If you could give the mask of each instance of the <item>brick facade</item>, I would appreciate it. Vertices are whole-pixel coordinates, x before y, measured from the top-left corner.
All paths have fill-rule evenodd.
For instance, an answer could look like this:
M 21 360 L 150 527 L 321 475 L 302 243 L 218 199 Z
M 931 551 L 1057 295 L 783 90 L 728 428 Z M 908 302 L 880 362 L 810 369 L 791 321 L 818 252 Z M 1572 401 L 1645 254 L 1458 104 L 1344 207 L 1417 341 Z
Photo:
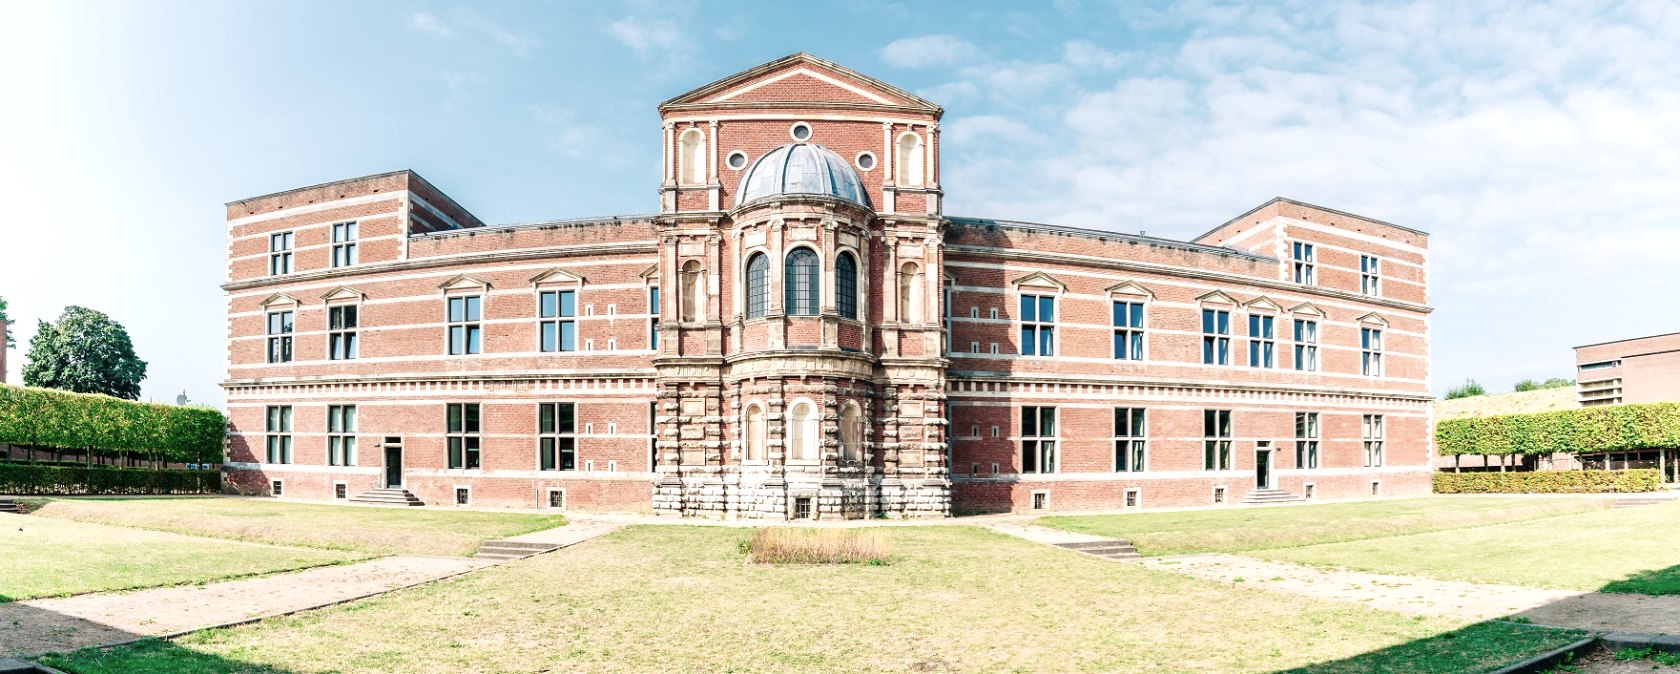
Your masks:
M 1263 486 L 1324 499 L 1427 493 L 1429 465 L 1427 235 L 1398 226 L 1283 199 L 1274 200 L 1190 242 L 1018 222 L 944 216 L 939 178 L 940 107 L 829 62 L 798 53 L 662 103 L 664 162 L 659 214 L 489 227 L 409 170 L 228 203 L 229 481 L 245 491 L 324 499 L 398 483 L 428 503 L 454 503 L 459 489 L 474 504 L 545 508 L 560 489 L 567 507 L 742 518 L 919 517 L 983 511 L 1178 506 L 1236 502 Z M 1141 409 L 1142 470 L 1117 470 L 1115 408 Z M 780 190 L 761 196 L 755 160 L 768 157 L 821 170 L 775 181 Z M 1316 414 L 1317 466 L 1297 466 L 1296 425 L 1299 413 Z M 1140 335 L 1116 336 L 1115 306 L 1139 305 Z M 1210 410 L 1225 420 L 1210 469 L 1205 425 Z M 1298 243 L 1313 246 L 1311 282 L 1296 282 Z M 576 424 L 558 430 L 541 405 L 568 404 Z M 856 199 L 809 186 L 847 177 L 858 186 Z M 1050 409 L 1045 433 L 1025 433 L 1023 411 Z M 1225 334 L 1204 335 L 1204 316 L 1224 316 Z M 1116 358 L 1115 340 L 1141 348 L 1142 359 Z M 355 432 L 329 427 L 354 405 Z M 569 467 L 546 448 L 575 446 Z M 1209 346 L 1226 354 L 1222 363 L 1203 364 Z M 357 456 L 334 455 L 352 437 Z M 344 251 L 354 222 L 355 260 Z M 1317 341 L 1293 338 L 1299 322 Z

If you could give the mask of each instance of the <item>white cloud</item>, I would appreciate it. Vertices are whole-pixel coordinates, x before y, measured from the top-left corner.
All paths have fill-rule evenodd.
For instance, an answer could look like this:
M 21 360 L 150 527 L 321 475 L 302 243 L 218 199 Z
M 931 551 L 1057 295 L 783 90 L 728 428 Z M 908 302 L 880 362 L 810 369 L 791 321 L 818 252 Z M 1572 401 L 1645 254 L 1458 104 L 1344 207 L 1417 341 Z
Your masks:
M 1063 48 L 1063 60 L 1071 66 L 1082 69 L 1111 70 L 1118 69 L 1127 64 L 1128 58 L 1121 54 L 1107 50 L 1089 41 L 1083 40 L 1075 40 L 1064 43 Z
M 613 22 L 606 28 L 610 37 L 643 56 L 662 51 L 669 51 L 680 48 L 682 44 L 682 35 L 674 23 L 666 20 L 645 20 L 633 17 L 626 17 Z
M 899 39 L 882 48 L 880 53 L 883 60 L 892 66 L 906 68 L 919 68 L 955 65 L 970 62 L 983 57 L 982 51 L 974 44 L 950 35 L 928 35 L 919 37 Z
M 408 19 L 407 26 L 410 30 L 442 37 L 449 37 L 455 34 L 453 30 L 434 14 L 422 11 L 411 14 Z
M 438 37 L 449 38 L 456 36 L 458 32 L 468 32 L 497 44 L 521 58 L 530 58 L 534 52 L 542 46 L 541 40 L 528 30 L 508 28 L 485 15 L 473 10 L 463 10 L 455 13 L 453 22 L 446 21 L 435 14 L 423 11 L 410 14 L 406 23 L 407 28 L 412 31 Z

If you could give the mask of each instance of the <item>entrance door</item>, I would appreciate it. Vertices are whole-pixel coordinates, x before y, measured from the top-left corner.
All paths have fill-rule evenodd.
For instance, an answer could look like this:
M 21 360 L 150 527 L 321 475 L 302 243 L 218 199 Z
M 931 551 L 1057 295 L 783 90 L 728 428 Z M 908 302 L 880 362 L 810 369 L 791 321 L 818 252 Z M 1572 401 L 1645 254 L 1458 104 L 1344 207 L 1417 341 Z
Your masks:
M 1271 489 L 1271 463 L 1272 451 L 1269 445 L 1264 444 L 1257 448 L 1256 455 L 1256 489 Z
M 399 488 L 403 486 L 402 479 L 403 472 L 402 467 L 402 448 L 400 444 L 394 445 L 387 443 L 384 448 L 385 478 L 385 487 L 390 488 Z

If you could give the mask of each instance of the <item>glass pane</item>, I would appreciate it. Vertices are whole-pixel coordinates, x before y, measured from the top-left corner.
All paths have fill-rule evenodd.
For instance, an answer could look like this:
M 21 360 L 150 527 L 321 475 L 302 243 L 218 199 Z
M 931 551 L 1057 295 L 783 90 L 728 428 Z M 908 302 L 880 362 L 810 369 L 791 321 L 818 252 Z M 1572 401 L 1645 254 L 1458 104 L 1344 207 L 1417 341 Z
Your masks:
M 448 439 L 448 468 L 460 468 L 463 463 L 461 440 L 459 437 L 452 437 Z
M 356 454 L 356 438 L 353 436 L 348 436 L 343 439 L 342 459 L 344 465 L 354 465 L 357 463 Z
M 462 298 L 451 298 L 447 300 L 447 320 L 451 322 L 458 322 L 464 320 L 464 303 Z
M 1229 312 L 1220 311 L 1215 313 L 1216 323 L 1216 329 L 1219 334 L 1224 335 L 1230 334 L 1230 330 L 1229 321 L 1230 317 Z
M 1056 409 L 1053 407 L 1041 407 L 1039 410 L 1040 416 L 1039 431 L 1041 436 L 1052 437 L 1056 436 Z
M 1034 296 L 1026 295 L 1020 296 L 1020 320 L 1025 321 L 1036 321 L 1037 317 L 1036 304 Z
M 1022 355 L 1036 355 L 1036 337 L 1034 328 L 1029 326 L 1021 328 L 1021 335 L 1020 342 Z
M 1034 407 L 1023 407 L 1021 411 L 1021 435 L 1024 437 L 1037 436 L 1037 409 Z
M 559 438 L 559 464 L 561 470 L 576 470 L 576 456 L 575 439 L 571 438 Z
M 480 427 L 480 406 L 477 404 L 464 404 L 465 412 L 465 420 L 464 431 L 470 433 L 475 433 L 479 431 Z
M 559 347 L 561 351 L 576 351 L 576 324 L 571 321 L 565 321 L 560 323 L 559 328 L 560 332 Z
M 1116 408 L 1114 411 L 1114 434 L 1117 436 L 1129 436 L 1130 416 L 1124 408 Z
M 462 432 L 462 405 L 456 404 L 451 404 L 447 406 L 447 423 L 446 421 L 447 432 L 454 433 Z
M 343 426 L 345 432 L 350 433 L 356 432 L 357 406 L 348 406 L 343 408 L 344 419 Z
M 569 317 L 576 315 L 576 297 L 574 291 L 567 291 L 559 293 L 560 299 L 559 306 L 560 316 Z
M 1146 435 L 1146 417 L 1144 408 L 1133 408 L 1131 412 L 1132 420 L 1132 432 L 1134 437 L 1141 437 Z M 1141 441 L 1139 446 L 1141 447 Z
M 540 470 L 555 470 L 555 451 L 554 438 L 540 438 L 539 458 L 540 460 Z
M 547 434 L 555 432 L 555 405 L 551 403 L 539 404 L 539 433 Z
M 657 315 L 660 310 L 660 292 L 658 287 L 653 287 L 649 289 L 649 310 L 650 314 Z
M 1210 334 L 1214 332 L 1214 311 L 1205 309 L 1202 312 L 1202 331 L 1206 334 Z
M 541 292 L 539 295 L 539 317 L 544 318 L 551 318 L 556 316 L 557 308 L 557 293 L 553 292 Z
M 1041 322 L 1052 322 L 1055 320 L 1054 297 L 1040 297 L 1039 302 L 1038 320 Z
M 1139 328 L 1144 327 L 1143 318 L 1143 304 L 1139 303 L 1128 304 L 1130 315 L 1130 327 Z
M 280 418 L 281 426 L 280 430 L 283 432 L 290 432 L 292 429 L 292 416 L 293 408 L 290 406 L 284 406 L 280 408 Z
M 1117 359 L 1126 359 L 1128 356 L 1127 341 L 1127 334 L 1123 331 L 1115 331 L 1113 338 L 1113 357 Z
M 1221 411 L 1218 413 L 1219 429 L 1219 437 L 1232 437 L 1231 420 L 1231 411 Z
M 544 352 L 552 352 L 557 350 L 557 326 L 555 322 L 549 321 L 545 321 L 540 324 L 540 349 Z
M 329 433 L 335 433 L 340 432 L 341 408 L 336 406 L 330 406 L 328 412 L 327 424 Z
M 476 321 L 480 319 L 480 311 L 481 297 L 474 296 L 465 298 L 465 310 L 466 320 L 472 321 Z
M 1139 331 L 1129 333 L 1131 345 L 1130 352 L 1130 358 L 1136 360 L 1142 360 L 1143 355 L 1143 333 Z
M 575 412 L 575 404 L 571 403 L 563 403 L 558 405 L 558 421 L 557 428 L 559 433 L 574 433 L 576 429 Z
M 467 334 L 466 353 L 473 354 L 481 353 L 481 328 L 476 325 L 470 325 L 466 327 Z
M 1022 471 L 1025 473 L 1034 473 L 1038 472 L 1037 451 L 1037 442 L 1033 441 L 1024 441 L 1022 444 L 1023 451 L 1022 456 Z
M 1039 346 L 1038 355 L 1043 356 L 1050 356 L 1054 355 L 1053 343 L 1054 329 L 1049 327 L 1040 328 L 1039 335 L 1040 339 Z
M 1128 304 L 1115 301 L 1112 305 L 1112 325 L 1118 327 L 1126 327 L 1128 318 L 1127 311 Z
M 1055 441 L 1041 441 L 1041 448 L 1042 457 L 1040 468 L 1041 472 L 1055 472 L 1056 468 Z

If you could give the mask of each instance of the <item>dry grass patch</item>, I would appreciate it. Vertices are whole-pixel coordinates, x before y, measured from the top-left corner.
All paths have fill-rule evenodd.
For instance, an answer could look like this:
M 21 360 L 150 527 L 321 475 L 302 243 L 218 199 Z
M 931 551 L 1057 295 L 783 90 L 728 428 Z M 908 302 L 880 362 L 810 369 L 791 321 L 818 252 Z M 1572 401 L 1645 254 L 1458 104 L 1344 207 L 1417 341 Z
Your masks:
M 751 538 L 742 544 L 750 562 L 764 564 L 858 564 L 885 565 L 888 561 L 886 540 L 879 532 L 859 529 L 826 529 L 783 527 L 757 528 Z

